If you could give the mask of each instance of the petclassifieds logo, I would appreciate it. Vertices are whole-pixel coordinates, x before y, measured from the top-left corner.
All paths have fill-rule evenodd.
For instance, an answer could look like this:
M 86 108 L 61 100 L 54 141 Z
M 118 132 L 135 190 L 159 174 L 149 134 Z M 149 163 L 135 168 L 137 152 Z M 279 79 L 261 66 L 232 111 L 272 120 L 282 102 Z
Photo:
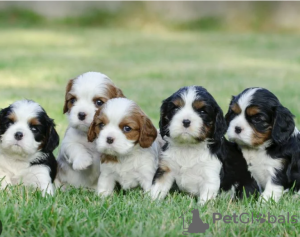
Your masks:
M 283 214 L 279 215 L 272 215 L 269 211 L 266 215 L 258 212 L 256 213 L 250 212 L 252 213 L 245 213 L 237 214 L 235 213 L 231 215 L 224 215 L 220 213 L 212 213 L 212 221 L 214 225 L 218 222 L 222 222 L 225 224 L 259 224 L 268 223 L 273 224 L 277 224 L 275 223 L 282 224 L 288 223 L 295 224 L 300 223 L 300 221 L 296 215 L 291 215 L 288 211 L 284 216 Z M 183 222 L 183 230 L 182 234 L 184 235 L 196 233 L 205 233 L 205 231 L 209 229 L 210 225 L 204 222 L 200 217 L 198 208 L 197 209 L 189 210 L 183 213 L 179 218 L 181 218 Z
M 226 224 L 236 224 L 240 223 L 244 224 L 265 223 L 275 224 L 276 223 L 281 223 L 283 224 L 288 223 L 297 224 L 299 221 L 296 215 L 291 215 L 288 211 L 286 215 L 273 215 L 269 212 L 266 214 L 256 213 L 255 215 L 252 211 L 252 213 L 242 213 L 238 215 L 234 213 L 233 215 L 224 215 L 224 216 L 220 213 L 213 213 L 213 221 L 214 225 L 216 222 L 221 221 Z

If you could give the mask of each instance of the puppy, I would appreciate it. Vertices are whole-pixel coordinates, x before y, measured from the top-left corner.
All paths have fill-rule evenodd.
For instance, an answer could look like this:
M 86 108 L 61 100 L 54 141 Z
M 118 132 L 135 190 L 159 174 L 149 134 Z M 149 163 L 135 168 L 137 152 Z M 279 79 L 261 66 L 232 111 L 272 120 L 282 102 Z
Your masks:
M 37 187 L 42 190 L 43 193 L 54 194 L 54 187 L 53 182 L 57 172 L 57 163 L 55 158 L 52 153 L 59 143 L 59 137 L 55 129 L 54 122 L 48 116 L 42 107 L 38 104 L 29 100 L 22 100 L 14 103 L 0 112 L 0 170 L 1 188 L 5 188 L 8 185 L 15 185 L 21 183 L 25 185 Z
M 97 151 L 94 143 L 89 143 L 87 139 L 87 134 L 95 113 L 106 101 L 110 99 L 124 96 L 121 90 L 116 87 L 113 83 L 106 75 L 96 72 L 87 72 L 74 79 L 70 80 L 66 88 L 65 101 L 63 112 L 67 114 L 69 122 L 69 125 L 62 143 L 58 158 L 59 169 L 58 174 L 59 184 L 70 184 L 76 187 L 96 188 L 98 178 L 100 174 L 100 155 Z
M 254 184 L 241 153 L 235 146 L 227 141 L 224 137 L 227 128 L 222 111 L 212 96 L 203 88 L 198 86 L 182 87 L 162 103 L 159 127 L 161 135 L 166 142 L 162 150 L 159 166 L 153 180 L 153 186 L 151 190 L 151 195 L 153 199 L 165 197 L 175 181 L 180 190 L 199 196 L 199 203 L 203 204 L 207 201 L 216 197 L 220 187 L 226 191 L 230 189 L 235 185 L 240 193 L 245 185 L 249 185 L 248 193 L 255 191 L 255 182 Z
M 149 191 L 151 187 L 153 177 L 157 168 L 158 158 L 158 143 L 156 142 L 157 132 L 151 121 L 139 107 L 132 101 L 124 98 L 110 99 L 96 114 L 88 134 L 88 138 L 91 143 L 95 140 L 97 149 L 101 154 L 101 164 L 100 168 L 101 172 L 98 183 L 97 191 L 99 195 L 106 196 L 111 195 L 117 181 L 123 189 L 129 189 L 140 185 L 145 191 Z
M 300 136 L 298 131 L 295 127 L 293 116 L 287 108 L 283 107 L 275 95 L 266 89 L 262 88 L 248 88 L 237 96 L 233 96 L 226 118 L 228 125 L 228 138 L 239 145 L 248 165 L 248 168 L 252 175 L 264 191 L 261 196 L 261 199 L 268 200 L 272 198 L 277 202 L 280 198 L 284 190 L 290 188 L 294 185 L 296 190 L 299 190 L 300 184 L 300 176 L 298 163 L 300 163 L 299 150 L 299 142 Z

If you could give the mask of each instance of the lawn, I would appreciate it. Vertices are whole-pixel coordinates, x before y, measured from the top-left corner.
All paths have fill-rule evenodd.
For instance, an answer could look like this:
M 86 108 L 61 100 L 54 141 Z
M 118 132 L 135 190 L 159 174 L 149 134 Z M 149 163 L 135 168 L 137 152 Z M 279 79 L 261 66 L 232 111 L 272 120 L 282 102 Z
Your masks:
M 300 109 L 298 105 L 300 100 L 300 35 L 290 34 L 243 33 L 221 32 L 177 32 L 160 29 L 140 31 L 105 28 L 48 27 L 10 28 L 2 27 L 0 33 L 0 108 L 6 107 L 14 101 L 24 98 L 32 99 L 40 103 L 57 124 L 57 130 L 62 138 L 67 125 L 67 119 L 62 113 L 65 86 L 68 80 L 86 71 L 99 71 L 108 75 L 124 92 L 127 97 L 137 102 L 153 120 L 154 124 L 158 126 L 159 116 L 159 108 L 162 100 L 181 87 L 188 85 L 200 85 L 206 88 L 215 98 L 225 113 L 231 96 L 239 93 L 247 87 L 259 86 L 268 88 L 276 94 L 284 105 L 289 108 L 296 117 L 299 126 Z M 197 200 L 187 195 L 175 192 L 169 195 L 163 202 L 153 202 L 139 189 L 128 192 L 117 192 L 111 198 L 101 199 L 91 191 L 71 189 L 65 192 L 58 190 L 54 197 L 42 198 L 40 192 L 19 186 L 0 192 L 0 219 L 3 224 L 3 236 L 168 236 L 181 236 L 183 231 L 181 214 L 193 208 L 198 208 L 203 221 L 211 226 L 205 233 L 206 236 L 300 236 L 300 220 L 299 205 L 300 197 L 288 194 L 278 203 L 259 204 L 250 198 L 239 202 L 231 200 L 228 195 L 222 194 L 217 200 L 202 207 L 197 206 Z M 299 223 L 258 223 L 254 217 L 254 224 L 232 223 L 227 225 L 222 221 L 213 224 L 213 212 L 228 215 L 247 213 L 281 215 L 296 215 Z

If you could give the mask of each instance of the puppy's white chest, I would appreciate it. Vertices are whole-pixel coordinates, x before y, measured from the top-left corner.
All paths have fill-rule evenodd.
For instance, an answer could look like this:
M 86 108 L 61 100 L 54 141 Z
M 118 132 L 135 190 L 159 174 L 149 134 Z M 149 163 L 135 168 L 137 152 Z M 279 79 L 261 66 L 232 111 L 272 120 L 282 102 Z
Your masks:
M 266 154 L 265 150 L 263 150 L 243 149 L 242 151 L 248 166 L 248 169 L 251 173 L 254 178 L 258 183 L 260 185 L 264 188 L 268 180 L 269 180 L 276 175 L 275 174 L 276 169 L 281 169 L 282 167 L 281 159 L 274 159 Z
M 176 183 L 181 190 L 197 195 L 200 193 L 201 186 L 202 186 L 209 180 L 216 180 L 216 182 L 219 182 L 219 177 L 222 164 L 221 163 L 216 156 L 212 155 L 211 154 L 208 148 L 200 146 L 198 147 L 188 148 L 178 147 L 174 147 L 170 148 L 165 152 L 163 156 L 164 158 L 170 166 L 171 170 L 174 171 Z

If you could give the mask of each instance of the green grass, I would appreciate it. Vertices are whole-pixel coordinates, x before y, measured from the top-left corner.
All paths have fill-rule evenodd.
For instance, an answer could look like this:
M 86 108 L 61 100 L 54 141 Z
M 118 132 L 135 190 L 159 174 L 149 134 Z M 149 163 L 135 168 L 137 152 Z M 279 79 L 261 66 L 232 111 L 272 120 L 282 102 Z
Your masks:
M 213 32 L 173 32 L 158 28 L 147 27 L 145 31 L 114 29 L 63 27 L 53 27 L 47 28 L 36 26 L 25 29 L 18 27 L 11 28 L 7 27 L 0 28 L 0 107 L 6 107 L 14 101 L 24 98 L 32 99 L 40 103 L 57 123 L 57 130 L 62 138 L 67 125 L 67 119 L 62 113 L 65 86 L 68 80 L 86 71 L 100 71 L 108 75 L 124 92 L 127 97 L 136 101 L 157 125 L 159 120 L 159 108 L 162 100 L 181 87 L 188 85 L 202 85 L 215 97 L 225 113 L 231 96 L 239 93 L 246 87 L 259 86 L 266 87 L 275 93 L 284 105 L 290 109 L 297 118 L 300 116 L 299 100 L 300 76 L 300 35 L 280 34 Z M 299 216 L 299 197 L 287 194 L 279 203 L 262 205 L 248 199 L 238 202 L 231 201 L 229 197 L 222 195 L 214 202 L 202 207 L 197 206 L 197 200 L 187 195 L 174 193 L 161 202 L 153 202 L 138 189 L 126 193 L 120 192 L 109 198 L 102 200 L 91 191 L 71 189 L 65 192 L 58 191 L 55 197 L 42 198 L 40 192 L 22 187 L 13 187 L 0 192 L 0 217 L 4 228 L 2 236 L 182 236 L 182 220 L 178 217 L 190 208 L 199 208 L 201 218 L 211 226 L 204 235 L 211 236 L 299 236 L 300 228 L 299 224 L 236 224 L 212 223 L 212 213 L 217 212 L 224 214 L 260 212 L 266 214 L 279 215 L 288 213 Z

